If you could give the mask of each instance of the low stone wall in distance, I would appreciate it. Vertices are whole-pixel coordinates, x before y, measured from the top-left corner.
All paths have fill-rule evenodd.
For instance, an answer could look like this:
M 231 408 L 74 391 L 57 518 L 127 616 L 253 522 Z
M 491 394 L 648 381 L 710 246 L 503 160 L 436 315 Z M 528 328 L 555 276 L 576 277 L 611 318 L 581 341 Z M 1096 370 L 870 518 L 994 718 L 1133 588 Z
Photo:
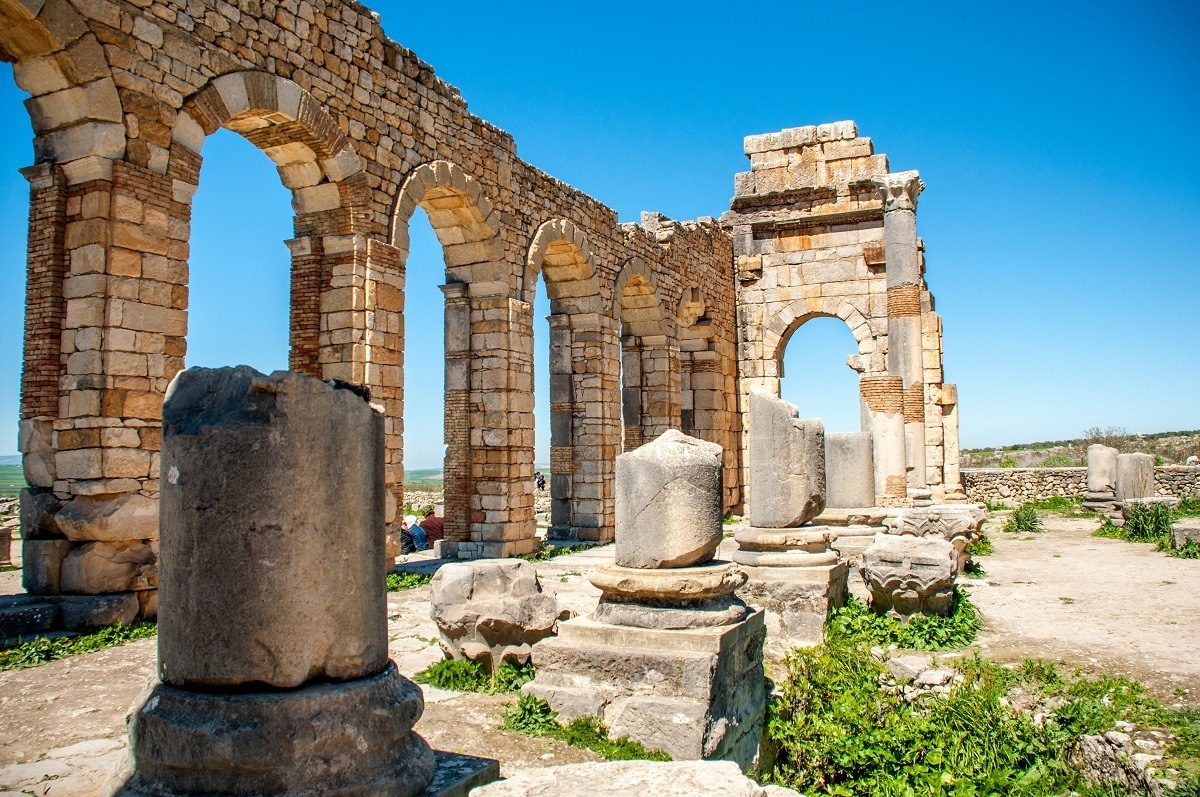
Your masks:
M 965 490 L 969 500 L 977 502 L 1001 500 L 1019 502 L 1045 499 L 1056 495 L 1077 496 L 1081 498 L 1086 490 L 1086 467 L 1069 467 L 1065 468 L 1007 468 L 963 469 L 962 476 Z M 1155 482 L 1156 494 L 1164 496 L 1200 495 L 1200 466 L 1169 465 L 1155 467 Z

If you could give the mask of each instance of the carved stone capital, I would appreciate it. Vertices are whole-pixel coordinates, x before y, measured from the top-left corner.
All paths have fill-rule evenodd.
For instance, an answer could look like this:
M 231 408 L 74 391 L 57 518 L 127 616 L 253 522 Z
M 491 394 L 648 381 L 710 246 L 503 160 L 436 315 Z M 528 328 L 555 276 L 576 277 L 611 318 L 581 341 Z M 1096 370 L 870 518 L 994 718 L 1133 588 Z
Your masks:
M 871 181 L 882 194 L 885 212 L 896 210 L 906 210 L 915 211 L 918 196 L 925 186 L 916 170 L 872 176 Z

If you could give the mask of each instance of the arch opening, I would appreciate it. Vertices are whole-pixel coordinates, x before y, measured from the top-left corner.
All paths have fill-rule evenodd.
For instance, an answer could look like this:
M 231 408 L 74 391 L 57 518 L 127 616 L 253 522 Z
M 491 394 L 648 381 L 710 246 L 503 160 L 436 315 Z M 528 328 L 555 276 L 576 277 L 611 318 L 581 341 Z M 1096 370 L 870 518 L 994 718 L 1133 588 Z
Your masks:
M 847 358 L 858 354 L 859 347 L 852 332 L 840 318 L 828 316 L 811 316 L 793 325 L 781 340 L 779 351 L 780 396 L 799 408 L 801 417 L 822 419 L 827 433 L 869 431 L 868 421 L 862 409 L 858 373 L 847 362 Z

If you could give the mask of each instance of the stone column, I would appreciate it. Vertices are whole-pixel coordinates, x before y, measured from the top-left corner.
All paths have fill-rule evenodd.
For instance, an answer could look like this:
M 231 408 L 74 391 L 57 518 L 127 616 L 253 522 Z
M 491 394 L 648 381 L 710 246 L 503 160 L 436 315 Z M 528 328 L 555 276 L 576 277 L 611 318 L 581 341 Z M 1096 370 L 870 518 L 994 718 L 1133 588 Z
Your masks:
M 968 500 L 962 484 L 961 469 L 961 454 L 959 432 L 957 389 L 955 384 L 943 384 L 940 391 L 941 395 L 943 434 L 943 479 L 945 487 L 945 497 L 948 502 L 959 502 Z
M 1111 516 L 1118 514 L 1118 509 L 1116 497 L 1118 450 L 1101 444 L 1091 444 L 1087 450 L 1087 475 L 1084 507 L 1095 512 L 1102 512 Z
M 626 336 L 621 338 L 621 387 L 623 432 L 622 439 L 622 451 L 631 451 L 639 447 L 643 442 L 643 409 L 642 346 L 639 338 L 635 336 Z
M 551 468 L 550 485 L 551 497 L 550 522 L 552 538 L 559 538 L 565 533 L 569 537 L 572 524 L 574 455 L 573 444 L 574 377 L 570 322 L 570 315 L 559 313 L 548 316 L 549 327 L 550 413 L 550 448 Z
M 163 577 L 158 643 L 160 681 L 130 718 L 130 747 L 135 770 L 118 793 L 129 796 L 154 794 L 307 795 L 350 793 L 420 794 L 430 782 L 435 768 L 433 751 L 411 729 L 422 713 L 420 688 L 400 675 L 388 657 L 384 556 L 384 418 L 355 392 L 285 371 L 268 377 L 244 367 L 186 370 L 171 384 L 164 407 L 163 486 L 161 497 L 161 564 Z
M 903 414 L 906 444 L 907 486 L 917 492 L 918 500 L 928 498 L 925 464 L 923 348 L 921 316 L 921 278 L 915 215 L 917 199 L 924 186 L 916 170 L 877 176 L 872 180 L 883 196 L 886 268 L 888 334 L 888 372 L 903 379 Z
M 907 502 L 905 471 L 905 440 L 903 410 L 903 386 L 901 377 L 885 374 L 868 374 L 860 378 L 860 389 L 863 402 L 870 414 L 870 423 L 873 445 L 876 502 L 881 506 L 904 506 Z
M 466 284 L 456 283 L 440 286 L 445 296 L 444 334 L 445 350 L 444 437 L 446 447 L 444 470 L 445 533 L 442 555 L 451 558 L 457 555 L 459 545 L 470 542 L 471 449 L 470 444 L 470 304 Z

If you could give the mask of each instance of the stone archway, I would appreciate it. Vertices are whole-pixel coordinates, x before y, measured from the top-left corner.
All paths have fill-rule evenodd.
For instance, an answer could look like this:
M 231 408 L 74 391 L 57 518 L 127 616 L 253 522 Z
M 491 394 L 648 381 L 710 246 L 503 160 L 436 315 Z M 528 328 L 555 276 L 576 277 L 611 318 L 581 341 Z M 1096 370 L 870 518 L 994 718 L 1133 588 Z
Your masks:
M 622 377 L 623 449 L 631 450 L 667 431 L 680 426 L 680 386 L 677 330 L 673 315 L 666 312 L 654 274 L 644 261 L 636 257 L 629 260 L 618 275 L 613 292 L 613 317 L 620 323 Z
M 604 422 L 603 359 L 588 356 L 589 343 L 594 349 L 601 319 L 597 269 L 585 232 L 568 219 L 552 219 L 538 226 L 527 255 L 522 302 L 532 310 L 537 276 L 543 277 L 551 304 L 549 368 L 550 372 L 551 538 L 600 541 L 605 523 L 603 507 L 605 468 L 602 446 L 586 443 L 602 439 Z M 528 389 L 534 388 L 531 367 Z M 532 347 L 532 318 L 528 338 Z

